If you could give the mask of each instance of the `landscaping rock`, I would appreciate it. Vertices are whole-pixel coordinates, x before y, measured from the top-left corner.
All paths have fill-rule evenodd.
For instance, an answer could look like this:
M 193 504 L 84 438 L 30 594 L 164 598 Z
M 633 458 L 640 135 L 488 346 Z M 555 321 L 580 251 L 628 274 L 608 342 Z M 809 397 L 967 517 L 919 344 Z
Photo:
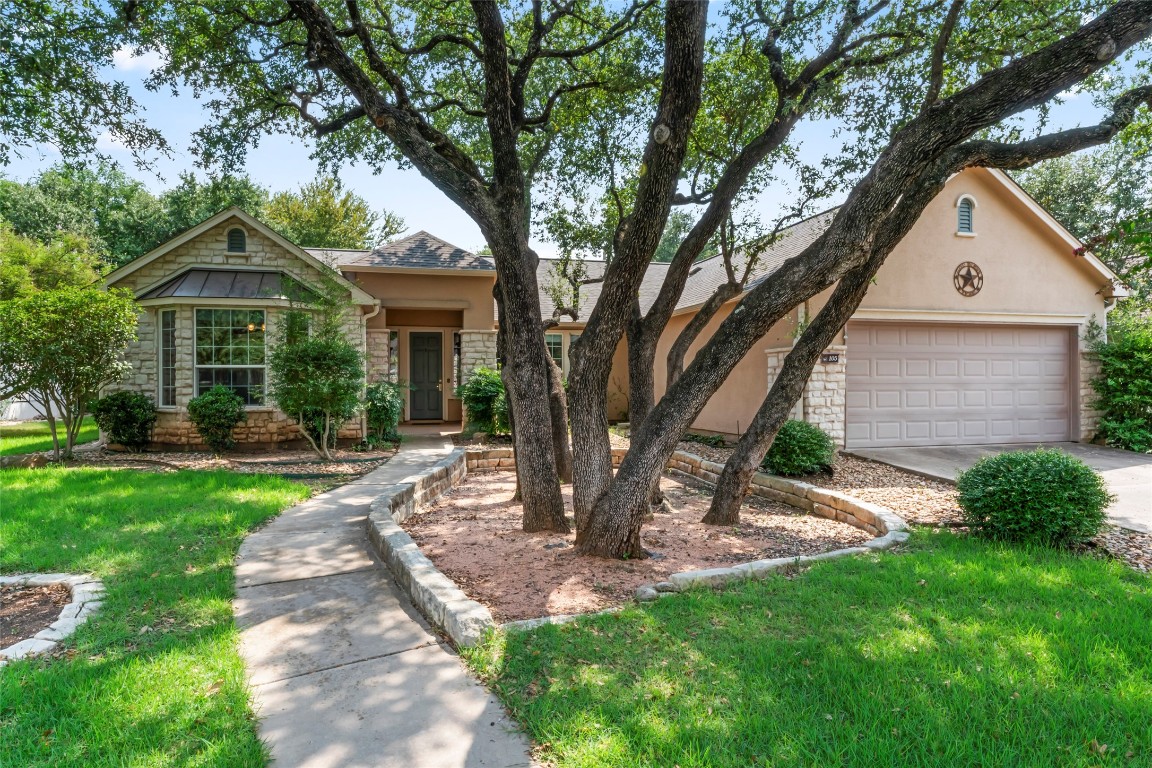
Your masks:
M 663 581 L 655 584 L 654 587 L 659 593 L 675 593 L 680 591 L 679 587 L 674 583 L 670 581 Z
M 746 576 L 746 573 L 736 568 L 713 568 L 672 574 L 668 579 L 682 589 L 698 585 L 721 585 Z
M 649 602 L 657 600 L 660 594 L 653 586 L 640 586 L 635 592 L 635 599 L 639 602 Z
M 7 659 L 14 660 L 24 658 L 31 655 L 45 652 L 55 647 L 56 642 L 37 637 L 33 637 L 19 642 L 4 649 L 3 654 Z

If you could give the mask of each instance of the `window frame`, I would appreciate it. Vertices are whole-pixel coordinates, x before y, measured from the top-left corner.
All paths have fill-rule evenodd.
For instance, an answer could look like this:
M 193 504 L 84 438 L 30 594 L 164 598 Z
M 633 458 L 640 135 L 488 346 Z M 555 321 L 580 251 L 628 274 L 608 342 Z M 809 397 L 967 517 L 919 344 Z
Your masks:
M 249 410 L 269 409 L 273 408 L 268 402 L 268 359 L 269 355 L 267 326 L 268 322 L 268 309 L 264 307 L 209 306 L 193 306 L 193 397 L 201 395 L 200 371 L 204 369 L 262 370 L 262 378 L 260 400 L 252 403 L 245 402 L 245 408 Z M 198 316 L 201 311 L 215 312 L 220 310 L 232 312 L 260 312 L 264 318 L 262 334 L 264 332 L 264 363 L 260 365 L 201 365 L 198 360 L 198 341 L 199 331 Z
M 545 344 L 550 356 L 566 376 L 566 349 L 565 334 L 562 332 L 553 332 L 545 332 Z M 559 340 L 559 359 L 553 354 L 552 347 L 549 343 L 549 337 L 557 337 Z
M 157 367 L 157 408 L 175 408 L 177 404 L 176 362 L 177 352 L 177 330 L 178 314 L 176 309 L 160 309 L 157 314 L 157 338 L 158 344 Z M 166 343 L 165 316 L 171 315 L 171 346 Z M 171 372 L 171 385 L 165 383 L 165 372 Z M 171 394 L 171 402 L 166 401 L 165 394 L 170 388 Z

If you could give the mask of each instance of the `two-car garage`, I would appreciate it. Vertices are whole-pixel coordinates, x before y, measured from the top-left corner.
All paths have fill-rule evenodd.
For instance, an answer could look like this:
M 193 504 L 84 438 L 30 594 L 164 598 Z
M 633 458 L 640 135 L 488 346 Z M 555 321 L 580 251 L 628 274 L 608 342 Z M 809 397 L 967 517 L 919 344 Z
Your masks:
M 1071 356 L 1074 339 L 1070 326 L 853 322 L 847 326 L 845 435 L 848 448 L 927 445 L 949 445 L 1069 441 L 1072 430 Z

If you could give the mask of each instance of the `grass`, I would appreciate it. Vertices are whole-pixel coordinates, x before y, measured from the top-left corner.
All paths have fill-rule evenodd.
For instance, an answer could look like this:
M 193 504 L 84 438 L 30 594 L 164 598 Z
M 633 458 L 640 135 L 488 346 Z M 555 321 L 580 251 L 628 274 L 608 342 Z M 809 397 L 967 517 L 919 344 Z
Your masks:
M 0 766 L 258 766 L 266 764 L 265 749 L 256 736 L 232 614 L 233 560 L 241 540 L 250 529 L 308 495 L 307 488 L 270 476 L 216 472 L 149 473 L 54 468 L 0 471 L 0 572 L 92 572 L 100 577 L 108 588 L 103 608 L 64 643 L 72 658 L 12 662 L 0 672 Z
M 1050 551 L 1031 551 L 987 544 L 947 532 L 917 532 L 903 551 L 819 563 L 801 575 L 741 584 L 720 592 L 701 590 L 579 623 L 495 636 L 468 656 L 470 664 L 487 678 L 549 759 L 562 768 L 581 766 L 1046 766 L 1152 766 L 1152 581 L 1115 563 Z
M 51 432 L 47 421 L 28 421 L 0 426 L 0 455 L 13 455 L 52 450 L 53 446 Z M 75 445 L 96 441 L 99 436 L 99 429 L 91 416 L 84 418 Z M 62 445 L 64 438 L 64 428 L 62 424 L 57 426 Z

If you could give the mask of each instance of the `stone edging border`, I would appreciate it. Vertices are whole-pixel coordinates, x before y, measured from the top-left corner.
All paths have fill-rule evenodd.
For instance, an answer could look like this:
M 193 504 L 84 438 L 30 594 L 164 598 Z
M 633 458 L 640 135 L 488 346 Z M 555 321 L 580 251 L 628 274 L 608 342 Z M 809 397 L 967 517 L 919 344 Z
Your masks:
M 478 643 L 488 629 L 497 627 L 489 609 L 470 598 L 426 557 L 400 524 L 424 505 L 463 481 L 469 471 L 516 468 L 511 448 L 481 450 L 458 448 L 432 467 L 392 486 L 372 502 L 368 523 L 368 536 L 375 550 L 421 613 L 447 634 L 458 646 L 471 647 Z M 649 601 L 699 585 L 717 585 L 750 578 L 762 578 L 778 570 L 813 562 L 886 549 L 909 538 L 905 521 L 889 509 L 834 491 L 758 472 L 753 478 L 750 493 L 865 530 L 876 537 L 862 545 L 808 556 L 761 560 L 728 567 L 674 573 L 664 582 L 637 588 L 636 600 Z M 677 450 L 666 465 L 670 472 L 715 485 L 723 466 Z M 523 631 L 547 624 L 562 624 L 580 617 L 575 615 L 543 617 L 505 623 L 499 628 Z M 614 465 L 625 451 L 613 448 Z
M 0 585 L 37 586 L 48 586 L 56 584 L 65 584 L 70 588 L 71 600 L 62 610 L 56 622 L 35 635 L 0 650 L 0 667 L 10 661 L 50 651 L 61 641 L 68 637 L 103 605 L 104 586 L 101 581 L 92 576 L 61 573 L 47 574 L 19 574 L 11 576 L 0 576 Z

